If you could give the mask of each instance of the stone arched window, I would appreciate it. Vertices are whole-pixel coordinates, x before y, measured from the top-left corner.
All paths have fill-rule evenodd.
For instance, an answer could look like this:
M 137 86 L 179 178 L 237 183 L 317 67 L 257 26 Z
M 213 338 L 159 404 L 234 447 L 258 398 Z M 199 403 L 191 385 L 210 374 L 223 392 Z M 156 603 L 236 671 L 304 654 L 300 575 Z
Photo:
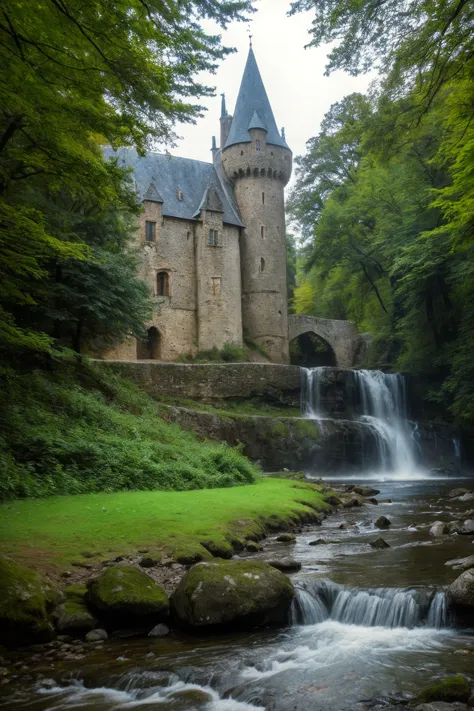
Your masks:
M 256 151 L 259 152 L 261 151 L 261 146 L 260 139 L 256 139 Z
M 169 283 L 169 276 L 168 272 L 164 271 L 159 271 L 156 278 L 157 280 L 157 296 L 170 296 Z

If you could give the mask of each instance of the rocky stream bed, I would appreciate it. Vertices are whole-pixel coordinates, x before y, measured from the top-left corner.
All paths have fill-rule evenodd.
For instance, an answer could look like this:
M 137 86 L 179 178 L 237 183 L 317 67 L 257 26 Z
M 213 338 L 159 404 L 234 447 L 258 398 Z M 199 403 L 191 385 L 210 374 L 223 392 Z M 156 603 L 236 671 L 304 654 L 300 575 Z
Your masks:
M 130 559 L 110 561 L 101 571 L 92 568 L 72 572 L 73 580 L 63 580 L 67 596 L 57 601 L 53 620 L 60 635 L 44 644 L 1 652 L 0 709 L 108 711 L 141 707 L 163 711 L 201 709 L 212 711 L 264 709 L 284 710 L 398 708 L 423 706 L 422 711 L 456 711 L 473 705 L 472 690 L 474 663 L 474 551 L 472 482 L 413 478 L 399 481 L 368 482 L 380 493 L 355 489 L 350 482 L 333 482 L 336 496 L 343 500 L 325 520 L 296 526 L 294 531 L 273 534 L 234 554 L 232 560 L 219 560 L 188 566 L 165 560 L 158 565 L 147 560 L 146 551 Z M 124 602 L 125 576 L 134 576 L 135 605 Z M 422 687 L 436 685 L 453 674 L 461 677 L 417 698 Z M 74 630 L 66 618 L 72 612 L 82 620 Z M 146 595 L 137 597 L 136 586 L 148 580 Z

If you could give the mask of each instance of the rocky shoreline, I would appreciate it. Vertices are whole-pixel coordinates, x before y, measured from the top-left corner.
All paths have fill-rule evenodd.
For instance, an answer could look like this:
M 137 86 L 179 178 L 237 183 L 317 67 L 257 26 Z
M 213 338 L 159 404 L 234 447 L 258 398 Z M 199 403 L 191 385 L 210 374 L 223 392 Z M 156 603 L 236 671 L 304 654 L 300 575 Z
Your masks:
M 202 561 L 179 562 L 171 557 L 157 559 L 146 549 L 96 565 L 86 563 L 83 567 L 63 572 L 61 589 L 48 580 L 6 558 L 0 558 L 3 592 L 0 604 L 1 631 L 0 666 L 0 686 L 43 683 L 65 662 L 79 662 L 105 654 L 113 654 L 113 641 L 135 637 L 152 638 L 193 633 L 203 634 L 286 624 L 295 589 L 286 574 L 300 569 L 301 565 L 288 554 L 298 532 L 313 530 L 327 515 L 312 510 L 291 524 L 280 526 L 281 533 L 277 535 L 277 527 L 262 527 L 259 533 L 233 545 L 230 550 L 214 550 L 212 558 Z M 445 562 L 460 574 L 448 589 L 446 597 L 462 623 L 472 622 L 474 607 L 474 555 Z M 369 487 L 350 485 L 330 489 L 322 482 L 317 483 L 324 488 L 325 501 L 331 507 L 328 513 L 366 506 L 376 511 L 378 491 Z M 469 512 L 462 514 L 450 513 L 451 521 L 433 522 L 427 531 L 430 536 L 469 535 L 471 520 L 465 517 Z M 389 547 L 383 538 L 383 531 L 389 530 L 391 523 L 387 517 L 379 516 L 374 524 L 382 535 L 369 543 L 375 548 Z M 278 543 L 285 555 L 265 560 L 251 556 L 264 553 L 267 542 Z M 472 492 L 456 490 L 449 493 L 447 501 L 467 501 Z M 437 707 L 434 700 L 422 703 L 420 711 L 449 711 L 448 707 Z M 467 700 L 451 699 L 452 711 L 473 700 L 470 694 Z M 308 545 L 324 545 L 324 538 L 316 538 Z M 406 705 L 407 700 L 399 700 L 400 708 Z M 446 705 L 449 700 L 439 698 Z

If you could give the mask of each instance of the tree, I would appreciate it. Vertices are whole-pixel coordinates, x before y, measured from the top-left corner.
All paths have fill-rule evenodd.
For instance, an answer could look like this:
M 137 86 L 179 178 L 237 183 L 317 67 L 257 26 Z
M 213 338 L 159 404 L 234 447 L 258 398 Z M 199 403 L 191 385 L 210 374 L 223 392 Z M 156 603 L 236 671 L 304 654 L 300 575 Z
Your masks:
M 9 344 L 49 348 L 51 341 L 45 335 L 33 337 L 32 312 L 37 316 L 50 300 L 52 264 L 74 259 L 77 269 L 79 260 L 90 259 L 92 253 L 74 230 L 75 216 L 82 210 L 84 215 L 109 209 L 137 211 L 124 196 L 118 169 L 103 159 L 102 145 L 135 145 L 141 153 L 152 141 L 172 141 L 175 121 L 193 121 L 202 112 L 195 100 L 213 92 L 195 79 L 200 70 L 213 71 L 217 62 L 231 50 L 222 46 L 219 36 L 206 33 L 200 19 L 209 17 L 222 26 L 234 19 L 244 19 L 244 13 L 252 9 L 250 0 L 116 0 L 85 0 L 79 4 L 68 0 L 38 0 L 33 7 L 18 0 L 4 0 L 0 21 L 0 263 L 7 277 L 0 294 L 0 333 Z M 58 205 L 65 218 L 66 229 L 60 228 L 43 211 L 45 203 Z M 66 218 L 67 206 L 71 207 L 71 218 Z

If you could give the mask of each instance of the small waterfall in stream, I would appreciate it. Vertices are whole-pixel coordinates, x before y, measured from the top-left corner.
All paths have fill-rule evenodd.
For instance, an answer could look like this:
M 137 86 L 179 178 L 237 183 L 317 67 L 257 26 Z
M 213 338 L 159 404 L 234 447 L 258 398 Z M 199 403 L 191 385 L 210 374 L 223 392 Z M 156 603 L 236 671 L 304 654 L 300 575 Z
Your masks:
M 408 474 L 416 470 L 415 454 L 416 442 L 407 415 L 406 389 L 403 374 L 386 374 L 380 371 L 355 370 L 349 372 L 353 394 L 353 410 L 360 425 L 368 430 L 375 441 L 377 457 L 376 468 L 381 472 Z M 333 369 L 327 367 L 311 368 L 302 368 L 301 404 L 303 413 L 306 417 L 317 420 L 322 426 L 322 432 L 325 433 L 325 409 L 323 405 L 324 397 L 324 382 Z
M 353 589 L 323 581 L 305 581 L 296 584 L 297 595 L 292 607 L 291 622 L 295 625 L 308 625 L 317 624 L 329 619 L 338 622 L 368 627 L 403 627 L 411 629 L 422 626 L 440 629 L 448 627 L 445 595 L 443 592 L 427 593 L 413 589 L 380 588 L 365 590 Z

